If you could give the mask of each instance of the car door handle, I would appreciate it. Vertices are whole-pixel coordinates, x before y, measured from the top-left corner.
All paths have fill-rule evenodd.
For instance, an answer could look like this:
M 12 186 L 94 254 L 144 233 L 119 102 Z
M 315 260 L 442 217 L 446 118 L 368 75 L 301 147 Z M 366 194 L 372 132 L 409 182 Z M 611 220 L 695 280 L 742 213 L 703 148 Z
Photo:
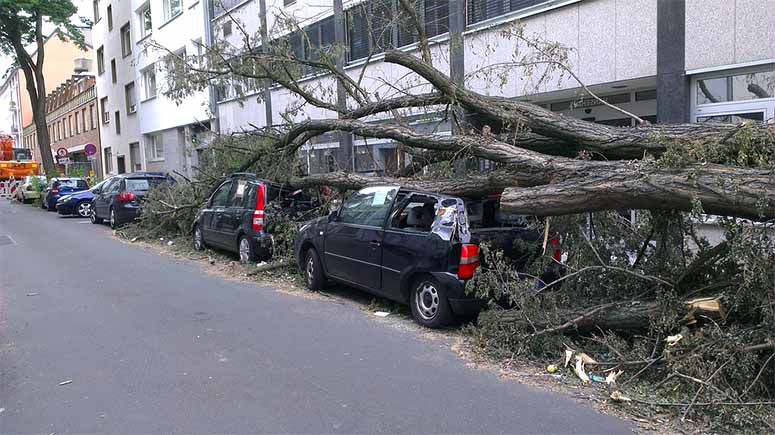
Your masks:
M 374 240 L 376 241 L 370 241 L 370 245 L 374 247 L 380 247 L 382 242 Z

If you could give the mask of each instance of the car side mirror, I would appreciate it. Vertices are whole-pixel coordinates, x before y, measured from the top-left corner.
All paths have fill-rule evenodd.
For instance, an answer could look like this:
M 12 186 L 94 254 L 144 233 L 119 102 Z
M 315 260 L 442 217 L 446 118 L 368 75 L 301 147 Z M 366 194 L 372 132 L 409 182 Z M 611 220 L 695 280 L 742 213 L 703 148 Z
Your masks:
M 335 209 L 336 210 L 332 210 L 328 217 L 328 222 L 334 222 L 337 220 L 338 220 L 339 215 L 339 211 Z
M 101 193 L 101 189 L 96 189 L 94 190 L 93 191 L 94 194 L 99 194 Z

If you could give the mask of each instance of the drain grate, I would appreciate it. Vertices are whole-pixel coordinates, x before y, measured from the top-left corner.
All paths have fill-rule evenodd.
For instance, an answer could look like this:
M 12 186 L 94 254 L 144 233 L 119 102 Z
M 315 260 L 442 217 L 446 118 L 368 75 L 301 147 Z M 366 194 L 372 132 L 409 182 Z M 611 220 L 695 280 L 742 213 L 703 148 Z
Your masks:
M 10 236 L 6 235 L 0 235 L 0 246 L 14 245 L 16 244 L 15 242 Z

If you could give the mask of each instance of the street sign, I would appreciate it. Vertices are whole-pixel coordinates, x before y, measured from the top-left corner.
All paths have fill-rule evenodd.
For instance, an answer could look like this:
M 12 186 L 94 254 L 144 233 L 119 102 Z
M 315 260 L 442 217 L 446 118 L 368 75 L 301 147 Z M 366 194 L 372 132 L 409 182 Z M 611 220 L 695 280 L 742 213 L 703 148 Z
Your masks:
M 90 154 L 92 155 L 87 155 L 87 159 L 90 161 L 95 161 L 97 157 L 95 154 Z
M 91 156 L 97 153 L 97 147 L 93 144 L 89 143 L 84 146 L 84 152 L 86 156 Z
M 67 157 L 68 153 L 68 151 L 66 148 L 62 147 L 61 147 L 57 149 L 56 154 L 58 157 L 62 158 Z
M 58 162 L 61 164 L 65 164 L 70 163 L 70 158 L 68 157 L 58 157 Z

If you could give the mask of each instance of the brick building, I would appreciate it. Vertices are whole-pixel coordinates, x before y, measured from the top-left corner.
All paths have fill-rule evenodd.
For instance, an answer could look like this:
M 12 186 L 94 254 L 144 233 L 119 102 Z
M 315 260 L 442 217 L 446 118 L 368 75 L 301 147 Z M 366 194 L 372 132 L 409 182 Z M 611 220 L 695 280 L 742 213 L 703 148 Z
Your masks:
M 60 148 L 67 149 L 70 163 L 59 165 L 61 173 L 69 173 L 75 168 L 82 169 L 86 172 L 101 177 L 103 173 L 99 157 L 101 152 L 98 108 L 96 95 L 95 78 L 91 75 L 75 75 L 58 87 L 47 96 L 47 114 L 46 119 L 50 137 L 52 154 L 56 155 L 56 150 Z M 24 128 L 23 137 L 24 146 L 37 149 L 37 136 L 34 123 Z M 97 160 L 90 161 L 84 152 L 85 145 L 92 143 L 97 147 Z

